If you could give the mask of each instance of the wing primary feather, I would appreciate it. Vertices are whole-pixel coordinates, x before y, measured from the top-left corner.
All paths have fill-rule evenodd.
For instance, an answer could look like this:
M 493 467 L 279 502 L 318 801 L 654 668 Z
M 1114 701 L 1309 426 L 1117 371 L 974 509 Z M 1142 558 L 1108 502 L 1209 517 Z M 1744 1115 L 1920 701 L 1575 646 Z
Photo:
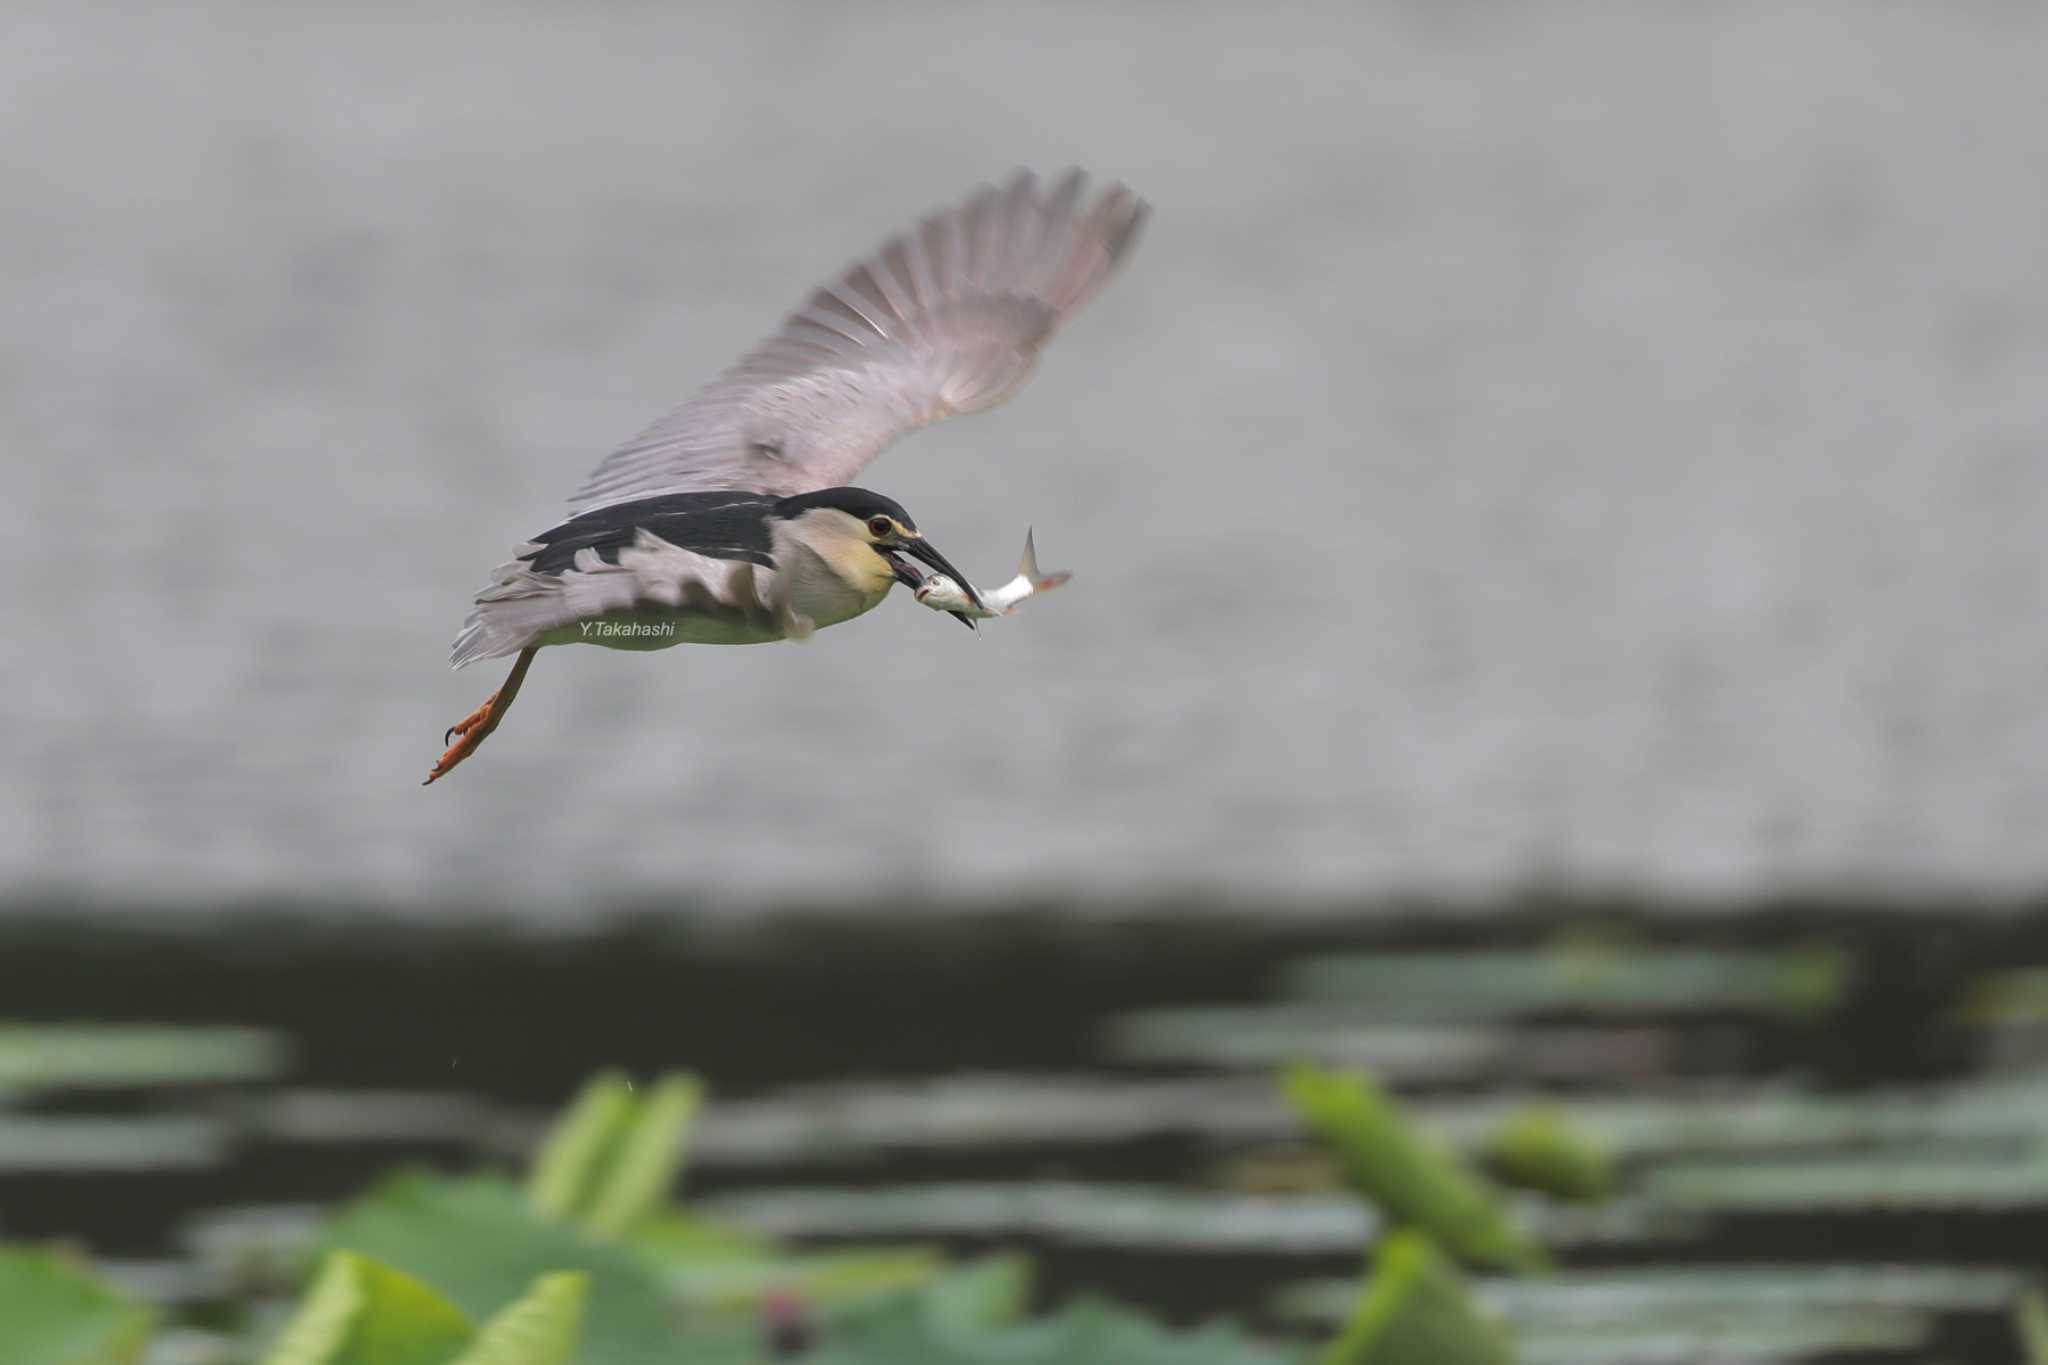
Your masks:
M 999 292 L 1000 286 L 1003 194 L 997 187 L 991 186 L 983 189 L 979 219 L 971 226 L 974 264 L 972 273 L 967 282 L 968 288 L 975 293 Z
M 908 329 L 920 310 L 915 293 L 909 281 L 907 251 L 904 239 L 898 235 L 882 245 L 868 265 L 875 282 L 898 320 Z
M 967 222 L 981 201 L 981 190 L 977 190 L 961 213 L 950 213 L 940 220 L 940 233 L 946 242 L 946 264 L 938 277 L 938 298 L 953 304 L 961 295 L 961 288 L 975 267 L 975 251 L 971 245 L 974 235 L 967 230 Z
M 1085 175 L 1077 168 L 1070 168 L 1054 184 L 1041 214 L 1042 246 L 1034 259 L 1029 288 L 1041 295 L 1059 272 L 1064 256 L 1055 247 L 1067 247 L 1071 240 L 1076 209 L 1086 184 Z
M 915 248 L 914 262 L 919 274 L 918 284 L 922 305 L 928 315 L 936 311 L 947 300 L 943 283 L 946 268 L 945 225 L 935 216 L 920 223 L 912 240 Z
M 998 238 L 1001 226 L 1000 197 L 994 187 L 984 187 L 972 202 L 962 224 L 963 235 L 968 245 L 969 266 L 962 279 L 966 289 L 975 292 L 988 292 L 998 287 L 997 272 L 1000 266 Z
M 785 331 L 824 349 L 827 355 L 837 360 L 848 352 L 861 350 L 861 342 L 850 332 L 841 328 L 828 316 L 822 316 L 806 307 L 794 313 L 784 322 Z
M 998 217 L 1002 230 L 999 248 L 1004 269 L 1000 283 L 1005 290 L 1015 289 L 1024 282 L 1025 272 L 1037 259 L 1044 240 L 1040 231 L 1042 216 L 1034 211 L 1036 178 L 1029 170 L 1021 169 L 1014 173 L 1004 190 L 1002 207 Z
M 1085 175 L 1073 168 L 1043 184 L 1026 169 L 970 192 L 949 209 L 923 217 L 813 291 L 776 331 L 692 399 L 622 445 L 597 466 L 571 503 L 578 511 L 638 496 L 725 489 L 780 496 L 849 481 L 899 435 L 950 413 L 978 411 L 1007 399 L 1029 376 L 1041 347 L 1097 293 L 1137 240 L 1146 212 L 1143 202 L 1117 183 L 1090 197 Z
M 890 333 L 870 315 L 880 311 L 872 302 L 863 306 L 848 283 L 822 285 L 813 294 L 807 307 L 808 312 L 831 320 L 836 330 L 846 331 L 837 324 L 843 322 L 886 342 Z M 864 342 L 864 338 L 849 332 L 849 339 Z
M 861 309 L 870 326 L 886 339 L 898 340 L 902 329 L 902 314 L 882 285 L 876 263 L 869 261 L 854 266 L 839 285 L 831 286 L 844 303 Z

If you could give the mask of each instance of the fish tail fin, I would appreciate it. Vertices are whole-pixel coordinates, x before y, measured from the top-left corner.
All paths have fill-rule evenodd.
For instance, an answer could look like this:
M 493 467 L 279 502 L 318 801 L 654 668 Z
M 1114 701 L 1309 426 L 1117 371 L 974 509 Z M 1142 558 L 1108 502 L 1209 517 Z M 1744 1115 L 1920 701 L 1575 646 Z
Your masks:
M 1018 572 L 1030 584 L 1035 592 L 1049 591 L 1069 581 L 1072 575 L 1066 571 L 1056 571 L 1050 574 L 1042 573 L 1036 560 L 1033 530 L 1027 529 L 1026 541 Z

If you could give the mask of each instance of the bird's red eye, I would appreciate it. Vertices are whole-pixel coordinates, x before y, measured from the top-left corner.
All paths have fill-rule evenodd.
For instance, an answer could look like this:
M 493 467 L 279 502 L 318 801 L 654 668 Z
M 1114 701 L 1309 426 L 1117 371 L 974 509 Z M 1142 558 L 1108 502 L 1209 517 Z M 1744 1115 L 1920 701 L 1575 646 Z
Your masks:
M 879 515 L 870 519 L 867 525 L 871 534 L 877 538 L 885 538 L 892 534 L 893 525 L 889 518 Z

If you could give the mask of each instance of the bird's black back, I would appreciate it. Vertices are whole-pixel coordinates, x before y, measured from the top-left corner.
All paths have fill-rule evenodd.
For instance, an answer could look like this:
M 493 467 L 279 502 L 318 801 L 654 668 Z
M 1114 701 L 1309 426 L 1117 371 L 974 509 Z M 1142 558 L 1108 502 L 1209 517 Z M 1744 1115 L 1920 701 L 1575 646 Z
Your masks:
M 578 551 L 593 548 L 604 562 L 617 564 L 620 550 L 631 544 L 640 528 L 670 544 L 711 558 L 742 561 L 773 568 L 771 537 L 766 518 L 779 500 L 751 492 L 711 491 L 669 494 L 597 507 L 532 538 L 541 548 L 524 558 L 535 572 L 558 574 L 572 568 Z

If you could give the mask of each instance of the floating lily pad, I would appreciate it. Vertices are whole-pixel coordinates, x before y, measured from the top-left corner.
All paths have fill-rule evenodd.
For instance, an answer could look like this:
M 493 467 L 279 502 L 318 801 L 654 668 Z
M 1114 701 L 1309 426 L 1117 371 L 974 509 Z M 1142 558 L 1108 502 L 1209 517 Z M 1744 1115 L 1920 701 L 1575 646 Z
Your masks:
M 1137 1312 L 1095 1299 L 1084 1299 L 1038 1319 L 1018 1318 L 1027 1290 L 1022 1264 L 1009 1257 L 956 1272 L 924 1294 L 909 1296 L 831 1325 L 818 1348 L 802 1357 L 807 1365 L 1296 1365 L 1297 1353 L 1259 1345 L 1234 1327 L 1222 1325 L 1186 1332 L 1169 1331 Z
M 1929 1313 L 1997 1311 L 2012 1301 L 2029 1280 L 2024 1271 L 1989 1267 L 1876 1264 L 1739 1264 L 1564 1271 L 1538 1278 L 1491 1277 L 1475 1282 L 1474 1291 L 1481 1302 L 1504 1316 L 1518 1331 L 1573 1324 L 1643 1324 L 1735 1314 L 1814 1310 L 1841 1313 L 1877 1310 Z M 1284 1319 L 1319 1326 L 1341 1322 L 1355 1301 L 1358 1286 L 1349 1279 L 1328 1279 L 1294 1286 L 1275 1298 L 1273 1311 Z
M 1574 1124 L 1622 1159 L 1683 1154 L 1724 1154 L 1943 1143 L 1986 1144 L 2029 1142 L 2048 1128 L 2048 1077 L 2034 1076 L 1879 1089 L 1856 1094 L 1818 1094 L 1780 1085 L 1705 1084 L 1651 1097 L 1576 1094 L 1565 1108 Z M 1527 1101 L 1508 1096 L 1417 1101 L 1413 1109 L 1462 1146 L 1477 1150 Z
M 0 1247 L 0 1360 L 9 1365 L 134 1365 L 141 1357 L 155 1316 L 150 1309 L 126 1298 L 70 1258 L 55 1251 Z
M 496 1118 L 496 1108 L 477 1096 L 445 1093 L 293 1089 L 238 1098 L 232 1107 L 237 1124 L 266 1138 L 301 1143 L 331 1144 L 400 1143 L 476 1143 Z
M 1672 1162 L 1648 1171 L 1642 1184 L 1647 1197 L 1677 1208 L 1724 1213 L 1802 1211 L 1935 1211 L 1966 1208 L 2039 1208 L 2048 1205 L 2048 1156 L 2034 1152 L 1967 1160 L 1959 1154 L 1918 1151 L 1895 1155 L 1846 1154 L 1826 1159 Z
M 758 1316 L 784 1301 L 797 1301 L 814 1311 L 833 1313 L 876 1297 L 893 1295 L 929 1285 L 947 1270 L 943 1256 L 931 1247 L 880 1247 L 787 1253 L 756 1232 L 725 1222 L 673 1210 L 638 1223 L 626 1243 L 677 1301 L 693 1309 Z
M 2014 1272 L 1912 1267 L 1711 1266 L 1685 1269 L 1589 1271 L 1532 1279 L 1491 1279 L 1474 1287 L 1476 1301 L 1505 1321 L 1518 1361 L 1634 1365 L 1638 1362 L 1772 1362 L 1816 1355 L 1917 1350 L 1926 1343 L 1937 1312 L 1993 1309 L 2008 1301 L 2021 1278 Z M 1357 1287 L 1348 1281 L 1332 1280 L 1293 1288 L 1275 1302 L 1279 1316 L 1320 1326 L 1356 1318 Z
M 1114 1055 L 1127 1061 L 1208 1065 L 1227 1068 L 1270 1067 L 1305 1058 L 1332 1066 L 1368 1069 L 1392 1082 L 1462 1083 L 1486 1080 L 1597 1080 L 1669 1074 L 1678 1063 L 1677 1034 L 1670 1029 L 1644 1026 L 1515 1027 L 1478 1024 L 1396 1025 L 1377 1012 L 1334 1003 L 1154 1010 L 1121 1016 L 1108 1027 L 1108 1046 Z
M 655 1266 L 657 1279 L 685 1306 L 714 1312 L 759 1315 L 779 1301 L 793 1299 L 816 1311 L 831 1312 L 872 1298 L 893 1296 L 931 1284 L 946 1268 L 944 1256 L 931 1248 L 865 1249 L 751 1256 L 742 1258 L 714 1259 L 701 1256 L 673 1260 Z
M 1176 1133 L 1197 1133 L 1218 1138 L 1279 1136 L 1293 1129 L 1294 1120 L 1264 1076 L 1162 1080 L 1066 1075 L 963 1075 L 902 1082 L 818 1085 L 796 1088 L 757 1099 L 722 1102 L 707 1109 L 692 1129 L 691 1150 L 694 1164 L 749 1166 L 862 1158 L 894 1150 L 1114 1143 Z
M 1183 1189 L 1161 1185 L 1028 1181 L 971 1183 L 947 1182 L 856 1188 L 790 1185 L 723 1192 L 699 1201 L 699 1207 L 778 1236 L 843 1239 L 975 1237 L 1036 1238 L 1078 1245 L 1171 1253 L 1357 1254 L 1378 1236 L 1382 1219 L 1350 1193 L 1252 1195 Z M 1619 1199 L 1594 1207 L 1538 1206 L 1529 1212 L 1540 1242 L 1553 1247 L 1629 1247 L 1688 1240 L 1703 1228 L 1700 1216 L 1638 1199 Z
M 677 1309 L 647 1266 L 623 1247 L 598 1241 L 537 1214 L 519 1187 L 490 1177 L 448 1178 L 413 1173 L 390 1180 L 342 1213 L 326 1233 L 325 1245 L 373 1258 L 433 1286 L 473 1320 L 488 1319 L 522 1296 L 542 1276 L 567 1270 L 589 1276 L 587 1321 L 578 1365 L 644 1365 L 644 1361 L 686 1358 L 694 1362 L 751 1361 L 759 1354 L 759 1330 L 727 1320 L 697 1321 Z
M 932 1237 L 955 1236 L 1039 1237 L 1081 1244 L 1194 1252 L 1354 1252 L 1370 1243 L 1379 1220 L 1356 1199 L 1346 1195 L 1252 1196 L 1207 1193 L 1164 1186 L 1044 1182 L 943 1183 L 871 1188 L 787 1187 L 724 1193 L 701 1200 L 699 1206 L 776 1235 L 823 1237 Z
M 1688 1011 L 1748 1011 L 1807 1013 L 1832 1006 L 1841 996 L 1847 977 L 1847 955 L 1830 948 L 1754 951 L 1695 948 L 1617 948 L 1587 941 L 1534 951 L 1399 952 L 1336 955 L 1298 963 L 1284 976 L 1285 991 L 1296 996 L 1352 1003 L 1360 1009 L 1403 1018 L 1494 1018 L 1544 1011 L 1659 1015 Z
M 287 1055 L 283 1040 L 272 1032 L 245 1028 L 0 1024 L 0 1091 L 75 1088 L 126 1088 L 252 1081 L 272 1076 L 282 1069 Z
M 1867 1309 L 1854 1311 L 1736 1312 L 1691 1322 L 1641 1322 L 1587 1328 L 1514 1329 L 1518 1365 L 1697 1365 L 1705 1360 L 1717 1365 L 1770 1365 L 1813 1357 L 1920 1352 L 1927 1344 L 1934 1326 L 1926 1315 Z
M 214 1166 L 225 1160 L 230 1139 L 225 1125 L 215 1120 L 174 1116 L 143 1116 L 116 1118 L 0 1115 L 0 1173 L 31 1171 L 61 1173 L 187 1169 Z

